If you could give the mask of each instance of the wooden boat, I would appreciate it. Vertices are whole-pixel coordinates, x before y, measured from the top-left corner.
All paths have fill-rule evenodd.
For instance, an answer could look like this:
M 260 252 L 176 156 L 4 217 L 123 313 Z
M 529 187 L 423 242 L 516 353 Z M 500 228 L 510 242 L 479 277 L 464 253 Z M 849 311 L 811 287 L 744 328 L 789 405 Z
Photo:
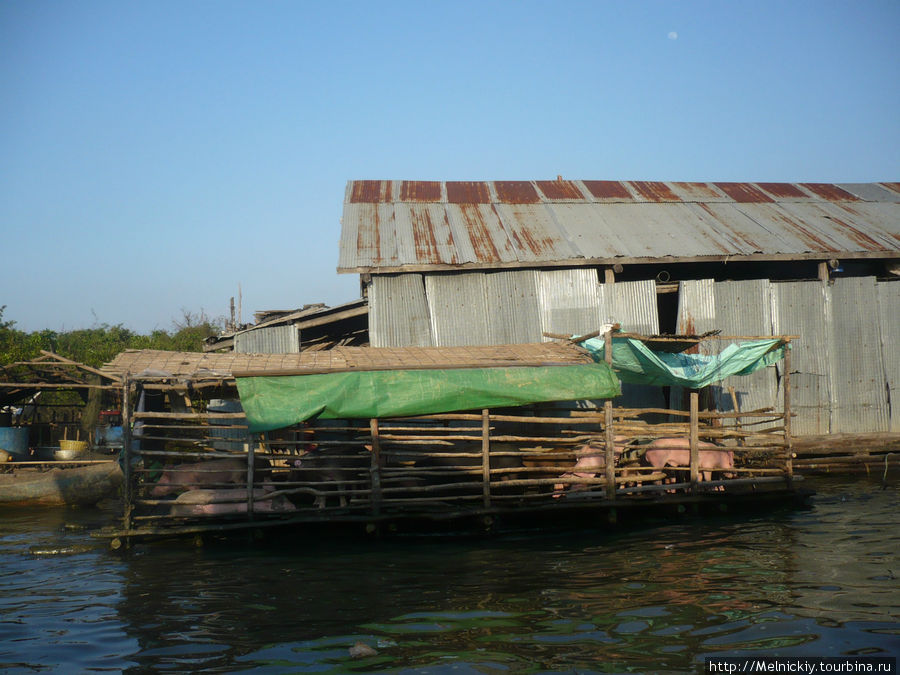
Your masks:
M 123 482 L 123 473 L 116 459 L 79 465 L 66 462 L 62 467 L 50 468 L 54 463 L 29 463 L 25 466 L 4 465 L 10 472 L 0 474 L 0 506 L 28 506 L 35 505 L 50 506 L 69 505 L 82 506 L 95 504 L 102 499 L 113 495 Z

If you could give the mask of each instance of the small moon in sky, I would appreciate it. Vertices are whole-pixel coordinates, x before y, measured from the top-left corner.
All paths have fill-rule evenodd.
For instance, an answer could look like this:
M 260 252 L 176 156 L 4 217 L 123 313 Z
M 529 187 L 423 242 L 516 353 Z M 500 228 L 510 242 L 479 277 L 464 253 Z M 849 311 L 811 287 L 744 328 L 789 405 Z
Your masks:
M 668 33 L 668 39 L 673 40 L 677 40 L 678 38 L 678 33 L 674 31 L 672 31 Z

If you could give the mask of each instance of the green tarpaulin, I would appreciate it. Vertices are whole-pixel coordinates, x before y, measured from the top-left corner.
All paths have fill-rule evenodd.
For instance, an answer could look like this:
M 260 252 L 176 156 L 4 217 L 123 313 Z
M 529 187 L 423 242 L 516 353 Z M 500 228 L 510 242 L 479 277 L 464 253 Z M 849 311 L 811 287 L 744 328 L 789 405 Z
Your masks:
M 732 375 L 747 375 L 759 369 L 775 363 L 783 358 L 787 346 L 779 339 L 756 340 L 730 344 L 718 354 L 710 355 L 654 352 L 638 339 L 613 337 L 612 365 L 622 382 L 661 386 L 675 385 L 698 389 Z M 605 346 L 603 338 L 593 338 L 579 343 L 590 352 L 596 361 L 605 361 Z
M 425 370 L 356 371 L 303 375 L 237 377 L 237 388 L 252 433 L 286 427 L 309 419 L 378 418 L 410 416 L 487 408 L 515 406 L 541 402 L 610 398 L 620 394 L 619 381 L 606 363 L 559 366 Z

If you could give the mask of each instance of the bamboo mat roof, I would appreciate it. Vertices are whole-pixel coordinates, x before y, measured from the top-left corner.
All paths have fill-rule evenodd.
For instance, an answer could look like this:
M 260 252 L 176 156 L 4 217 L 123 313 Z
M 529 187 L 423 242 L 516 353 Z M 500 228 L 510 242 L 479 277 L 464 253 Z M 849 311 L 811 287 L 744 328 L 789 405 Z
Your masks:
M 339 347 L 328 350 L 283 354 L 204 353 L 149 350 L 125 350 L 100 370 L 118 378 L 128 374 L 134 377 L 189 377 L 230 379 L 234 373 L 259 374 L 321 372 L 350 370 L 425 369 L 470 368 L 506 366 L 568 365 L 593 362 L 585 351 L 571 344 L 547 342 L 527 344 L 459 347 L 405 347 L 401 348 Z

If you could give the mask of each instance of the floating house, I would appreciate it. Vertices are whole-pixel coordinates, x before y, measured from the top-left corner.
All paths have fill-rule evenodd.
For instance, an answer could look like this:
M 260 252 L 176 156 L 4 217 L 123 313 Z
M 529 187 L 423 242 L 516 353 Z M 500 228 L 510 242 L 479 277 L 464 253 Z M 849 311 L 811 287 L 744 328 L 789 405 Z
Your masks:
M 104 532 L 115 548 L 136 538 L 300 526 L 395 534 L 442 531 L 480 533 L 552 525 L 556 527 L 605 524 L 652 512 L 676 515 L 686 511 L 755 509 L 805 498 L 792 469 L 790 396 L 784 398 L 785 408 L 738 412 L 702 411 L 695 391 L 690 393 L 688 411 L 613 407 L 622 379 L 648 385 L 672 381 L 694 389 L 732 374 L 751 373 L 790 356 L 788 337 L 748 340 L 718 337 L 671 340 L 607 332 L 602 339 L 488 346 L 379 348 L 349 347 L 285 354 L 123 352 L 101 370 L 123 382 L 123 462 L 125 477 L 123 526 Z M 677 354 L 712 339 L 730 343 L 716 359 Z M 661 412 L 672 416 L 663 423 L 650 419 Z
M 446 181 L 361 180 L 348 182 L 344 203 L 338 272 L 359 274 L 368 299 L 370 344 L 377 347 L 493 345 L 542 341 L 554 336 L 590 333 L 604 324 L 619 323 L 624 330 L 649 335 L 664 333 L 701 334 L 716 329 L 727 335 L 793 335 L 794 432 L 811 438 L 847 434 L 900 434 L 900 183 L 833 184 L 811 183 L 709 183 L 573 180 L 530 181 Z M 747 378 L 725 380 L 710 391 L 709 409 L 727 410 L 781 407 L 784 373 L 774 366 Z M 625 385 L 623 405 L 687 407 L 684 391 Z

